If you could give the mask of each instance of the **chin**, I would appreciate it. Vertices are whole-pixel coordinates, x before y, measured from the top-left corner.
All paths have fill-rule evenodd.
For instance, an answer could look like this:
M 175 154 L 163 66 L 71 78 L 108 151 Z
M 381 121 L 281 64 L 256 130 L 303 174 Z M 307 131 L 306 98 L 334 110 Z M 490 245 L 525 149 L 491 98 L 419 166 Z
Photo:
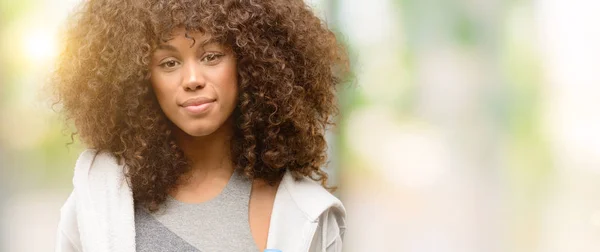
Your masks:
M 214 133 L 217 129 L 218 128 L 210 127 L 188 127 L 179 128 L 184 132 L 189 135 L 195 137 L 202 137 L 210 135 Z
M 208 136 L 214 134 L 222 128 L 231 126 L 230 120 L 223 120 L 215 116 L 216 117 L 193 118 L 195 119 L 185 118 L 178 118 L 179 120 L 173 121 L 176 127 L 182 132 L 192 137 L 203 137 Z

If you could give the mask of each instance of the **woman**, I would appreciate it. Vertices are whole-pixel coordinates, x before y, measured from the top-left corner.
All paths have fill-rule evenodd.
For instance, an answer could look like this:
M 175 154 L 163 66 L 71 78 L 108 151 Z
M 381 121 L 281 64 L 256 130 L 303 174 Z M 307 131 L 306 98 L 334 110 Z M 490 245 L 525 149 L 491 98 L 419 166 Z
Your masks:
M 334 91 L 348 68 L 346 55 L 333 34 L 302 0 L 87 0 L 71 15 L 65 37 L 65 47 L 59 59 L 52 84 L 66 120 L 73 123 L 81 140 L 89 148 L 81 154 L 76 164 L 73 181 L 74 189 L 61 210 L 56 251 L 261 251 L 265 249 L 278 249 L 284 252 L 305 251 L 340 251 L 345 228 L 345 211 L 340 201 L 327 192 L 327 174 L 320 168 L 326 160 L 324 132 L 336 110 Z

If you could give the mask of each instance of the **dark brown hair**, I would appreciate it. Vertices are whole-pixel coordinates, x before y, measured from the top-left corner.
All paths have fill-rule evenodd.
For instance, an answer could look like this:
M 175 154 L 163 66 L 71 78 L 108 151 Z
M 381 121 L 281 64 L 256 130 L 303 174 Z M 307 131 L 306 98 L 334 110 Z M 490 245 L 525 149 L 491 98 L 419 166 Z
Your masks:
M 320 168 L 326 160 L 325 128 L 332 124 L 332 117 L 337 111 L 335 100 L 335 87 L 348 71 L 347 54 L 334 35 L 302 0 L 97 0 L 87 0 L 70 16 L 65 35 L 65 46 L 58 60 L 55 73 L 50 83 L 67 123 L 72 121 L 83 143 L 90 148 L 111 153 L 129 168 L 125 171 L 133 191 L 135 202 L 155 211 L 165 199 L 168 191 L 178 184 L 178 180 L 189 168 L 189 164 L 172 136 L 173 125 L 161 111 L 149 81 L 149 63 L 153 51 L 160 42 L 168 40 L 174 28 L 183 27 L 189 32 L 196 31 L 208 33 L 217 41 L 232 48 L 238 61 L 239 101 L 233 115 L 235 122 L 235 135 L 232 141 L 232 160 L 236 167 L 243 170 L 251 179 L 262 179 L 274 185 L 287 169 L 295 178 L 310 177 L 326 186 L 328 176 Z

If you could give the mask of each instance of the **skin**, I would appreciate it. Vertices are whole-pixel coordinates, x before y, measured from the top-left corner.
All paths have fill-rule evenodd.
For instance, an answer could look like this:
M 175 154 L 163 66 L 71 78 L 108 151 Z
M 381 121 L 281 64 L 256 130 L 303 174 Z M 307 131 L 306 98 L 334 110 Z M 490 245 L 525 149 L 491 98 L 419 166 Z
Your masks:
M 192 168 L 189 174 L 185 174 L 186 181 L 172 190 L 169 195 L 180 201 L 188 203 L 198 203 L 207 201 L 220 194 L 232 175 L 234 166 L 231 161 L 230 140 L 233 134 L 232 113 L 237 103 L 238 88 L 236 58 L 228 47 L 210 41 L 210 36 L 200 33 L 188 32 L 187 37 L 184 29 L 175 29 L 173 33 L 173 39 L 161 44 L 153 54 L 150 67 L 152 87 L 163 112 L 175 124 L 174 134 L 176 141 L 190 161 Z M 265 249 L 273 204 L 278 185 L 271 186 L 261 180 L 254 180 L 249 205 L 249 225 L 257 247 L 261 251 Z M 182 106 L 187 100 L 200 97 L 208 98 L 211 102 L 200 112 L 193 112 Z

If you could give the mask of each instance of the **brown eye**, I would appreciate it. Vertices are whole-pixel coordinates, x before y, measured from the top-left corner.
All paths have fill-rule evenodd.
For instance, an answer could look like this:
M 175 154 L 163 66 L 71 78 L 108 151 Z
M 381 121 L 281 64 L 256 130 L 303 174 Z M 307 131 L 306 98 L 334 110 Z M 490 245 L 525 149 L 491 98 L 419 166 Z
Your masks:
M 170 60 L 165 62 L 159 65 L 162 67 L 167 68 L 172 68 L 176 67 L 179 63 L 177 61 L 173 60 Z
M 202 61 L 209 63 L 213 63 L 215 62 L 223 56 L 222 54 L 212 53 L 210 53 L 208 54 L 202 58 Z

